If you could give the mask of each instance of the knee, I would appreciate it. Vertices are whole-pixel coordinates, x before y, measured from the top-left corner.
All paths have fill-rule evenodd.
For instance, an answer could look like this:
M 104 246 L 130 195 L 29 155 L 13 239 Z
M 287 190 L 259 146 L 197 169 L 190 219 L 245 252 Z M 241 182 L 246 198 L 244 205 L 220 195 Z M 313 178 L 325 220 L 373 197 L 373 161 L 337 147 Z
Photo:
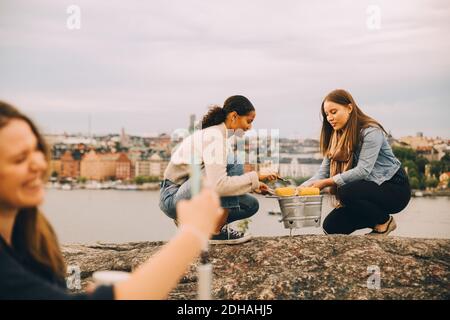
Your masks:
M 325 233 L 328 234 L 336 234 L 334 226 L 331 220 L 330 215 L 329 215 L 324 219 L 322 227 Z
M 324 220 L 322 227 L 325 233 L 328 234 L 340 234 L 344 233 L 342 229 L 341 224 L 339 221 L 339 217 L 338 217 L 336 212 L 332 211 Z
M 251 210 L 253 214 L 257 213 L 259 209 L 259 201 L 255 198 L 253 198 L 254 200 L 252 204 L 252 210 Z
M 257 213 L 259 209 L 259 201 L 255 198 L 251 196 L 250 195 L 248 199 L 247 206 L 248 206 L 246 211 L 248 212 L 249 216 L 253 215 Z
M 176 217 L 176 205 L 172 196 L 161 196 L 160 199 L 159 203 L 159 207 L 164 213 L 167 216 L 172 219 L 175 219 Z

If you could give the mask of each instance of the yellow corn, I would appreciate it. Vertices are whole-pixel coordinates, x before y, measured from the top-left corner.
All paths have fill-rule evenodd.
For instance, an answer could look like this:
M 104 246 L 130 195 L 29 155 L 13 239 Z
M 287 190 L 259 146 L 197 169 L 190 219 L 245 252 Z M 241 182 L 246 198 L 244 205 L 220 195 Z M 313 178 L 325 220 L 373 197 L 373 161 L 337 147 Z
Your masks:
M 298 193 L 299 196 L 307 196 L 316 195 L 320 195 L 320 189 L 315 187 L 301 187 L 303 188 L 299 188 Z
M 280 188 L 277 188 L 275 189 L 275 193 L 277 196 L 284 197 L 294 196 L 296 193 L 296 189 L 292 187 L 284 187 Z

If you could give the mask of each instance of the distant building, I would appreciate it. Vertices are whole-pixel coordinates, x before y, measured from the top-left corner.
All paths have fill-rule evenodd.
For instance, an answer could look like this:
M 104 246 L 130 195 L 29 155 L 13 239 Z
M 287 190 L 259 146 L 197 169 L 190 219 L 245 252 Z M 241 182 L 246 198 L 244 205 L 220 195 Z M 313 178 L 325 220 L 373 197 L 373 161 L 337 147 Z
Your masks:
M 162 158 L 158 153 L 154 153 L 148 160 L 142 161 L 137 161 L 136 163 L 135 172 L 136 176 L 148 176 L 157 177 L 161 179 L 163 178 L 164 172 L 167 166 L 169 161 Z
M 50 174 L 56 173 L 58 176 L 59 177 L 61 176 L 62 164 L 60 159 L 56 159 L 54 160 L 50 160 L 49 166 L 49 170 Z
M 150 161 L 146 160 L 135 161 L 135 173 L 136 177 L 141 176 L 150 176 L 150 168 L 151 164 Z
M 439 182 L 439 184 L 444 187 L 446 187 L 448 184 L 449 179 L 450 181 L 450 172 L 444 172 L 446 173 L 442 173 L 439 177 L 440 184 Z
M 432 139 L 429 139 L 425 137 L 424 138 L 422 133 L 419 133 L 415 136 L 411 136 L 403 137 L 399 139 L 400 142 L 408 144 L 411 148 L 415 150 L 420 147 L 432 147 L 433 143 Z
M 283 177 L 288 177 L 299 178 L 310 177 L 314 175 L 318 170 L 322 161 L 317 159 L 313 159 L 309 158 L 310 159 L 292 158 L 281 158 L 279 166 L 279 174 Z
M 169 153 L 170 152 L 171 144 L 171 136 L 166 134 L 162 134 L 157 137 L 146 138 L 145 141 L 150 149 L 157 151 L 161 151 Z
M 137 161 L 141 161 L 146 151 L 146 148 L 133 146 L 134 147 L 130 147 L 128 151 L 127 156 L 131 161 L 134 166 Z
M 164 160 L 159 154 L 155 153 L 150 158 L 150 176 L 154 176 L 162 178 L 164 174 L 164 172 L 168 164 L 168 161 Z
M 133 177 L 133 168 L 131 160 L 129 159 L 125 153 L 121 153 L 116 161 L 116 173 L 115 175 L 116 179 L 125 180 L 131 180 Z
M 429 161 L 439 161 L 439 152 L 432 146 L 420 146 L 416 148 L 416 154 L 425 158 Z
M 437 144 L 433 147 L 437 154 L 436 158 L 439 162 L 446 154 L 450 154 L 450 146 L 446 143 L 440 143 L 442 144 Z
M 125 129 L 123 127 L 121 130 L 120 141 L 121 147 L 128 148 L 130 145 L 130 140 L 129 136 L 125 133 Z
M 61 162 L 61 169 L 59 177 L 62 178 L 78 178 L 80 174 L 80 160 L 78 159 L 74 159 L 74 157 L 71 151 L 67 150 L 63 155 L 60 160 Z
M 121 154 L 114 154 L 110 153 L 104 154 L 99 154 L 92 150 L 86 154 L 81 161 L 80 168 L 80 173 L 82 177 L 86 177 L 87 179 L 92 180 L 102 181 L 111 179 L 116 177 L 117 161 Z

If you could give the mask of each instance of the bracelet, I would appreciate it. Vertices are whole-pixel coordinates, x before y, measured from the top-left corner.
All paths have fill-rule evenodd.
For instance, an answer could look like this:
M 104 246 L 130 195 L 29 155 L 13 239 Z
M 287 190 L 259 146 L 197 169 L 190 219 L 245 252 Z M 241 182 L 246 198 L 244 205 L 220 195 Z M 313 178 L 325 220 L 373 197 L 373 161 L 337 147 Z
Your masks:
M 191 225 L 183 225 L 178 228 L 179 231 L 177 232 L 181 233 L 185 231 L 186 231 L 196 236 L 201 243 L 201 246 L 202 250 L 207 250 L 208 246 L 208 237 L 206 236 L 195 227 Z

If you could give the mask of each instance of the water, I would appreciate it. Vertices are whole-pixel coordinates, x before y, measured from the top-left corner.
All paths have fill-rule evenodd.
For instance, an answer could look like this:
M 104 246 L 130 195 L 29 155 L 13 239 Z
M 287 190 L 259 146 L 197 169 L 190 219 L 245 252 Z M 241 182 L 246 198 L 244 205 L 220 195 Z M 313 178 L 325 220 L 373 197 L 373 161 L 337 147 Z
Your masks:
M 155 191 L 80 190 L 65 191 L 59 190 L 48 190 L 43 210 L 55 229 L 61 243 L 69 243 L 120 242 L 169 240 L 175 233 L 176 228 L 171 219 L 167 218 L 158 207 L 159 192 Z M 413 198 L 405 210 L 395 216 L 398 228 L 392 234 L 397 236 L 429 238 L 450 238 L 450 197 L 437 197 L 435 198 Z M 278 202 L 274 199 L 257 196 L 260 203 L 260 210 L 252 219 L 249 230 L 254 236 L 277 236 L 289 234 L 289 229 L 284 229 L 283 224 L 277 221 L 281 216 L 269 215 L 267 211 L 279 211 Z M 321 228 L 306 228 L 294 230 L 292 234 L 323 234 Z M 324 199 L 322 220 L 330 210 L 331 206 L 329 199 Z M 362 234 L 371 230 L 363 229 L 354 234 Z

